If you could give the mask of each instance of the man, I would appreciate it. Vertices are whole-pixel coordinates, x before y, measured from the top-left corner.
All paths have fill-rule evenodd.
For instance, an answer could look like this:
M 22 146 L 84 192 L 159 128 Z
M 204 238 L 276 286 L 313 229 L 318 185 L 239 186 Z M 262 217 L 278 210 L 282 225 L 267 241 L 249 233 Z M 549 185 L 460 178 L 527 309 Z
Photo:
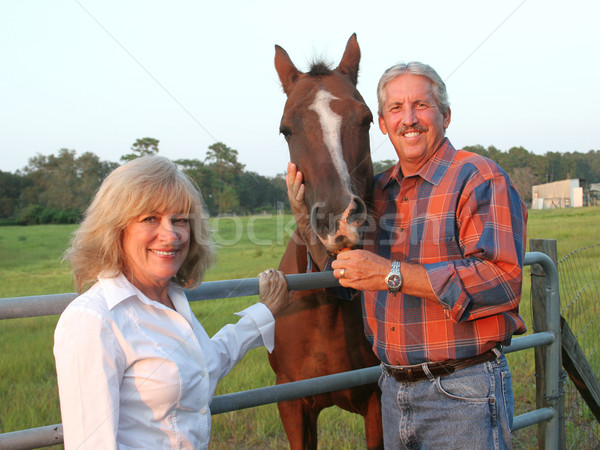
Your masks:
M 451 116 L 445 84 L 430 66 L 414 62 L 392 67 L 384 73 L 378 85 L 379 125 L 382 132 L 387 134 L 397 153 L 399 163 L 376 177 L 372 215 L 376 226 L 366 233 L 363 250 L 342 251 L 330 265 L 342 286 L 363 291 L 365 332 L 382 364 L 383 374 L 380 379 L 385 448 L 509 448 L 513 413 L 513 396 L 510 372 L 500 346 L 510 344 L 512 335 L 525 333 L 525 325 L 518 313 L 525 248 L 526 210 L 507 174 L 493 162 L 476 154 L 454 149 L 445 135 Z M 290 202 L 302 199 L 301 175 L 292 165 L 288 178 Z

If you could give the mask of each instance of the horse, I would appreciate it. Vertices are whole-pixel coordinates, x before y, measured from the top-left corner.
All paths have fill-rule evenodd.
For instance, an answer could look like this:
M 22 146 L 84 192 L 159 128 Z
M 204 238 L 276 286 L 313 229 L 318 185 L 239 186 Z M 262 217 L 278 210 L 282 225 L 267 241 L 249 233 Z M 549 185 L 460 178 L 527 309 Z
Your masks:
M 317 271 L 308 251 L 324 250 L 332 256 L 345 248 L 357 246 L 361 238 L 361 228 L 365 225 L 373 184 L 373 169 L 370 155 L 369 130 L 373 118 L 371 112 L 356 88 L 360 53 L 355 33 L 349 40 L 339 65 L 333 70 L 322 62 L 314 63 L 308 73 L 299 72 L 283 48 L 275 45 L 275 67 L 287 98 L 279 130 L 287 141 L 291 160 L 304 175 L 305 202 L 310 212 L 310 223 L 318 239 L 308 244 L 296 230 L 288 243 L 278 269 L 287 274 Z M 302 291 L 290 291 L 291 305 L 277 317 L 275 327 L 275 350 L 268 356 L 278 384 L 374 366 L 380 364 L 364 334 L 360 293 L 351 301 L 341 298 L 328 288 Z M 364 416 L 366 441 L 368 449 L 383 448 L 380 401 L 380 391 L 376 383 L 278 403 L 279 412 L 291 449 L 317 448 L 317 419 L 320 411 L 333 405 Z

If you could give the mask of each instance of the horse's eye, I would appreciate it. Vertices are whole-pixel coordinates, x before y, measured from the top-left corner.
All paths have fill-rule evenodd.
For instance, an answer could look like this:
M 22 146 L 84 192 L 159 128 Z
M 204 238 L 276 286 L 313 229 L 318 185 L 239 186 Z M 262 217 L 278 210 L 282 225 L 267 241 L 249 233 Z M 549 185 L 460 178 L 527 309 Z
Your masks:
M 286 126 L 281 126 L 280 129 L 280 133 L 283 134 L 286 139 L 288 139 L 292 134 L 292 132 L 290 128 Z

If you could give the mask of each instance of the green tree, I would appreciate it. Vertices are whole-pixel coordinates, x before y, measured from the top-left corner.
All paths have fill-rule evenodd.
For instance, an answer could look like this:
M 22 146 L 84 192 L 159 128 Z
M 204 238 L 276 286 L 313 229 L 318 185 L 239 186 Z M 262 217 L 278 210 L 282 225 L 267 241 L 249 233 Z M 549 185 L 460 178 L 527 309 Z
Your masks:
M 572 152 L 563 153 L 564 160 L 569 162 L 574 171 L 571 177 L 594 183 L 595 182 L 600 181 L 600 151 L 591 150 L 586 153 Z
M 0 218 L 8 218 L 13 217 L 20 207 L 22 200 L 22 195 L 23 189 L 31 182 L 19 174 L 14 174 L 7 172 L 0 171 Z
M 254 172 L 244 172 L 238 179 L 236 186 L 236 190 L 240 205 L 239 212 L 244 214 L 260 212 L 262 210 L 272 210 L 276 208 L 278 202 L 285 204 L 287 201 L 287 190 L 283 176 L 272 178 L 265 177 Z M 280 182 L 283 178 L 283 183 Z
M 478 145 L 474 145 L 470 146 L 467 146 L 463 147 L 463 150 L 478 154 L 489 158 L 489 154 L 487 150 L 484 146 Z
M 210 215 L 214 215 L 218 213 L 218 209 L 216 205 L 216 199 L 214 195 L 213 190 L 217 182 L 217 173 L 203 162 L 197 159 L 178 159 L 173 162 L 180 166 L 185 174 L 193 180 L 199 189 L 203 198 L 204 206 Z
M 562 180 L 575 177 L 576 167 L 573 160 L 564 158 L 562 153 L 556 152 L 547 152 L 545 155 L 545 180 L 542 182 L 550 182 Z
M 238 151 L 230 148 L 221 142 L 218 142 L 208 147 L 207 155 L 204 161 L 216 167 L 219 179 L 225 179 L 232 180 L 235 175 L 239 175 L 244 170 L 245 165 L 237 161 Z
M 208 147 L 207 155 L 204 162 L 216 173 L 216 178 L 215 183 L 212 188 L 212 194 L 216 204 L 218 215 L 227 212 L 232 212 L 239 204 L 239 200 L 234 189 L 228 189 L 236 184 L 236 180 L 241 174 L 245 166 L 237 160 L 238 151 L 230 148 L 221 142 L 218 142 Z
M 70 150 L 62 148 L 56 155 L 45 156 L 39 155 L 29 159 L 28 165 L 24 170 L 29 185 L 23 190 L 23 206 L 36 205 L 49 210 L 53 210 L 57 213 L 61 211 L 75 211 L 80 214 L 85 210 L 103 180 L 118 164 L 100 161 L 97 155 L 87 152 L 78 157 L 75 150 Z
M 158 154 L 159 150 L 159 140 L 154 138 L 146 137 L 145 138 L 137 139 L 131 148 L 132 152 L 128 154 L 121 156 L 120 160 L 126 162 L 137 158 L 142 156 Z
M 531 205 L 532 197 L 532 187 L 538 183 L 537 178 L 530 167 L 518 167 L 507 173 L 508 174 L 521 198 L 528 207 Z
M 375 175 L 384 171 L 388 168 L 394 166 L 397 162 L 396 160 L 388 159 L 386 160 L 385 160 L 373 162 L 373 171 Z

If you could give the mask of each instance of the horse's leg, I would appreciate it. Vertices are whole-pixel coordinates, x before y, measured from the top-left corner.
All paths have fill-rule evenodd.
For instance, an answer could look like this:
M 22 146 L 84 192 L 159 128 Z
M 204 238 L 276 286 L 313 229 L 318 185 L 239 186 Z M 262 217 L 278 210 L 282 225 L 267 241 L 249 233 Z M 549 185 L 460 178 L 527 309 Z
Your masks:
M 314 411 L 304 399 L 298 399 L 278 403 L 279 412 L 290 446 L 290 450 L 313 450 L 317 449 L 317 419 L 320 411 Z
M 378 389 L 370 395 L 367 405 L 367 410 L 364 416 L 366 442 L 368 450 L 375 449 L 384 449 L 383 440 L 382 421 L 381 410 L 380 395 Z

